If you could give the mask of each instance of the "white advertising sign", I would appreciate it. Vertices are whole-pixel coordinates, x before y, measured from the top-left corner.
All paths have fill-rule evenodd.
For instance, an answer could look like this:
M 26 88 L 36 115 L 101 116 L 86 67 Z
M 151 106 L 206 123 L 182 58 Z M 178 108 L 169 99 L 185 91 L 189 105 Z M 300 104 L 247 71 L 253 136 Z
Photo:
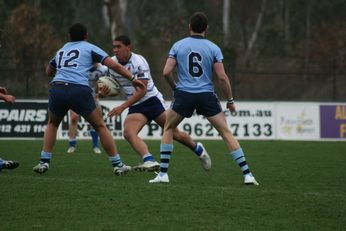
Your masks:
M 227 122 L 234 135 L 239 139 L 257 139 L 262 140 L 271 139 L 294 140 L 319 140 L 334 137 L 339 137 L 343 138 L 344 116 L 345 107 L 325 104 L 306 102 L 236 102 L 237 111 L 233 114 L 227 110 L 224 111 Z M 17 138 L 42 138 L 48 120 L 47 105 L 47 101 L 27 100 L 18 100 L 16 104 L 10 105 L 4 103 L 0 103 L 0 139 Z M 205 117 L 195 114 L 190 118 L 184 119 L 179 126 L 180 129 L 188 133 L 196 140 L 203 139 L 221 139 L 217 131 L 211 125 Z M 111 109 L 123 103 L 125 101 L 100 101 L 105 122 L 115 139 L 123 139 L 123 123 L 129 110 L 125 110 L 119 117 L 108 118 L 107 115 Z M 161 139 L 162 135 L 162 130 L 154 121 L 143 128 L 139 135 L 144 139 Z M 78 139 L 90 139 L 89 129 L 90 125 L 81 117 L 78 124 Z M 57 134 L 57 139 L 68 139 L 69 114 L 63 120 Z M 225 102 L 221 102 L 222 106 L 225 107 Z M 336 125 L 332 125 L 334 120 Z
M 314 103 L 288 103 L 282 104 L 278 103 L 276 107 L 277 113 L 277 125 L 276 123 L 277 131 L 277 139 L 294 140 L 318 140 L 320 137 L 319 107 L 319 105 Z

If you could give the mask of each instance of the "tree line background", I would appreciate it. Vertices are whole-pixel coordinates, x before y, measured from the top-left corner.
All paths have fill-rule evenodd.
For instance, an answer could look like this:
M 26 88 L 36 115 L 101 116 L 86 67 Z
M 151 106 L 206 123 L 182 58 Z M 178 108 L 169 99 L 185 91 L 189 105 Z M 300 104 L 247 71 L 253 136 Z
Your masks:
M 5 86 L 19 98 L 47 98 L 50 78 L 44 75 L 45 66 L 54 55 L 55 51 L 68 41 L 68 28 L 72 23 L 81 22 L 88 27 L 89 41 L 99 46 L 112 55 L 111 41 L 116 35 L 125 34 L 131 36 L 134 52 L 141 54 L 148 60 L 154 81 L 167 99 L 171 99 L 171 93 L 161 74 L 169 49 L 175 41 L 188 35 L 189 16 L 196 11 L 204 11 L 209 17 L 209 30 L 207 37 L 223 49 L 225 69 L 231 78 L 234 95 L 237 100 L 268 100 L 341 101 L 346 101 L 346 0 L 189 0 L 91 0 L 87 1 L 77 0 L 0 0 L 0 85 Z

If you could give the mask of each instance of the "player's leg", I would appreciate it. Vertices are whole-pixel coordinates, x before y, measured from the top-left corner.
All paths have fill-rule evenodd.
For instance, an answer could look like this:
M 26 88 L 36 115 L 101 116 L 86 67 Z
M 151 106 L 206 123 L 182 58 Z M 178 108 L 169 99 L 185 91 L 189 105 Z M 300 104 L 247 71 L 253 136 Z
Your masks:
M 179 124 L 183 119 L 183 117 L 171 109 L 167 109 L 167 117 L 166 122 L 164 127 L 163 136 L 161 140 L 160 151 L 160 157 L 161 161 L 160 166 L 160 171 L 158 175 L 153 179 L 148 182 L 151 183 L 169 183 L 169 180 L 167 172 L 168 172 L 170 158 L 173 151 L 173 131 Z
M 172 108 L 166 110 L 167 116 L 163 131 L 163 136 L 161 140 L 160 151 L 160 156 L 161 160 L 160 167 L 160 171 L 158 175 L 153 179 L 148 182 L 151 183 L 161 183 L 159 182 L 168 183 L 169 181 L 167 172 L 168 171 L 170 159 L 174 148 L 173 143 L 173 135 L 174 129 L 176 129 L 179 124 L 185 117 L 189 118 L 193 113 L 195 109 L 195 102 L 196 98 L 195 98 L 189 93 L 177 90 L 175 92 L 175 99 L 173 103 Z
M 186 146 L 192 150 L 199 158 L 201 161 L 202 165 L 205 170 L 210 170 L 211 166 L 211 161 L 210 157 L 207 152 L 202 143 L 198 142 L 197 144 L 191 137 L 191 136 L 177 128 L 173 129 L 173 139 Z M 159 126 L 164 127 L 165 122 L 167 117 L 167 112 L 165 111 L 155 119 L 155 121 Z
M 124 138 L 129 142 L 132 147 L 141 157 L 144 163 L 133 167 L 135 171 L 154 171 L 158 170 L 160 165 L 149 151 L 147 144 L 137 135 L 147 123 L 148 121 L 147 117 L 141 113 L 132 113 L 128 114 L 124 122 Z
M 89 131 L 92 138 L 92 148 L 94 153 L 97 154 L 101 154 L 102 152 L 99 147 L 99 136 L 96 131 L 92 126 Z
M 257 181 L 256 181 L 251 172 L 246 161 L 244 153 L 239 143 L 235 138 L 227 124 L 225 116 L 223 112 L 221 112 L 216 115 L 211 117 L 207 117 L 208 121 L 212 124 L 219 133 L 225 142 L 232 158 L 239 166 L 243 173 L 244 178 L 244 182 L 245 184 L 249 184 L 258 185 Z
M 112 136 L 98 110 L 95 108 L 91 113 L 84 117 L 93 127 L 99 135 L 101 143 L 104 149 L 108 155 L 111 163 L 114 168 L 114 173 L 118 175 L 120 175 L 127 172 L 131 170 L 131 167 L 124 164 L 121 159 Z
M 44 135 L 43 147 L 40 156 L 40 160 L 39 164 L 32 169 L 37 173 L 41 174 L 45 172 L 49 169 L 49 165 L 52 157 L 52 151 L 56 141 L 56 137 L 58 128 L 60 123 L 67 112 L 69 108 L 69 96 L 68 92 L 69 85 L 57 85 L 53 84 L 50 89 L 49 99 L 48 104 L 48 117 L 49 115 L 47 126 L 45 130 Z
M 71 153 L 75 152 L 77 143 L 76 137 L 77 135 L 77 129 L 79 118 L 80 116 L 72 110 L 70 110 L 70 120 L 68 133 L 69 139 L 69 146 L 67 152 L 67 153 Z
M 105 123 L 99 110 L 96 105 L 94 97 L 92 93 L 92 89 L 88 87 L 78 87 L 74 92 L 73 103 L 71 103 L 71 109 L 86 119 L 96 131 L 99 134 L 102 146 L 107 153 L 109 157 L 111 163 L 114 168 L 114 174 L 120 175 L 132 169 L 124 164 L 123 164 L 116 148 L 116 146 L 112 136 Z
M 91 126 L 90 127 L 89 131 L 92 138 L 92 144 L 93 152 L 96 154 L 101 154 L 102 152 L 99 147 L 99 136 L 95 129 Z M 101 108 L 98 104 L 98 101 L 97 104 L 97 110 L 98 110 L 100 115 L 102 116 L 102 113 Z
M 48 115 L 49 113 L 49 117 L 47 126 L 44 134 L 43 151 L 48 152 L 52 152 L 54 146 L 56 141 L 56 137 L 58 128 L 63 118 L 54 114 L 49 110 Z
M 48 112 L 49 116 L 47 126 L 44 133 L 44 137 L 43 146 L 40 157 L 40 161 L 38 165 L 36 165 L 33 169 L 36 173 L 40 173 L 40 174 L 44 173 L 48 171 L 50 162 L 52 157 L 52 151 L 54 146 L 56 142 L 56 137 L 58 128 L 61 121 L 63 117 L 58 116 L 54 114 L 49 110 Z

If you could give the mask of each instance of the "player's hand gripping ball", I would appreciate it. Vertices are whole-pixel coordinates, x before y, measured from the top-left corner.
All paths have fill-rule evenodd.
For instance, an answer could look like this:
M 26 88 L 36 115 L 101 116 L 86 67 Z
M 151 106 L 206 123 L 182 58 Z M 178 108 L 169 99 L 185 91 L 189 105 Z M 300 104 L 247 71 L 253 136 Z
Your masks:
M 108 95 L 106 96 L 116 96 L 120 94 L 120 85 L 117 80 L 116 80 L 109 76 L 104 76 L 100 77 L 97 83 L 98 83 L 98 87 L 101 88 L 103 86 L 107 86 L 109 89 L 110 90 Z

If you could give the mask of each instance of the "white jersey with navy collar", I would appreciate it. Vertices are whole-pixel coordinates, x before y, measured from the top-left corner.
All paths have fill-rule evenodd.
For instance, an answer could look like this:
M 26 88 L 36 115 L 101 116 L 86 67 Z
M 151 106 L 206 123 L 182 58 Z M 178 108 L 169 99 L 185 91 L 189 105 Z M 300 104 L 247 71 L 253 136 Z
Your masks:
M 124 67 L 134 75 L 136 75 L 139 80 L 147 80 L 148 82 L 147 87 L 147 91 L 144 97 L 134 104 L 135 105 L 145 101 L 150 98 L 155 96 L 159 98 L 162 103 L 163 101 L 163 97 L 156 87 L 154 83 L 151 75 L 149 66 L 147 62 L 143 56 L 136 54 L 132 52 L 131 56 L 129 60 L 126 64 L 123 64 Z M 126 97 L 129 98 L 132 96 L 135 91 L 135 89 L 130 81 L 126 78 L 117 73 L 112 70 L 109 70 L 111 76 L 117 80 L 121 86 Z M 115 55 L 111 58 L 117 62 L 118 61 Z

